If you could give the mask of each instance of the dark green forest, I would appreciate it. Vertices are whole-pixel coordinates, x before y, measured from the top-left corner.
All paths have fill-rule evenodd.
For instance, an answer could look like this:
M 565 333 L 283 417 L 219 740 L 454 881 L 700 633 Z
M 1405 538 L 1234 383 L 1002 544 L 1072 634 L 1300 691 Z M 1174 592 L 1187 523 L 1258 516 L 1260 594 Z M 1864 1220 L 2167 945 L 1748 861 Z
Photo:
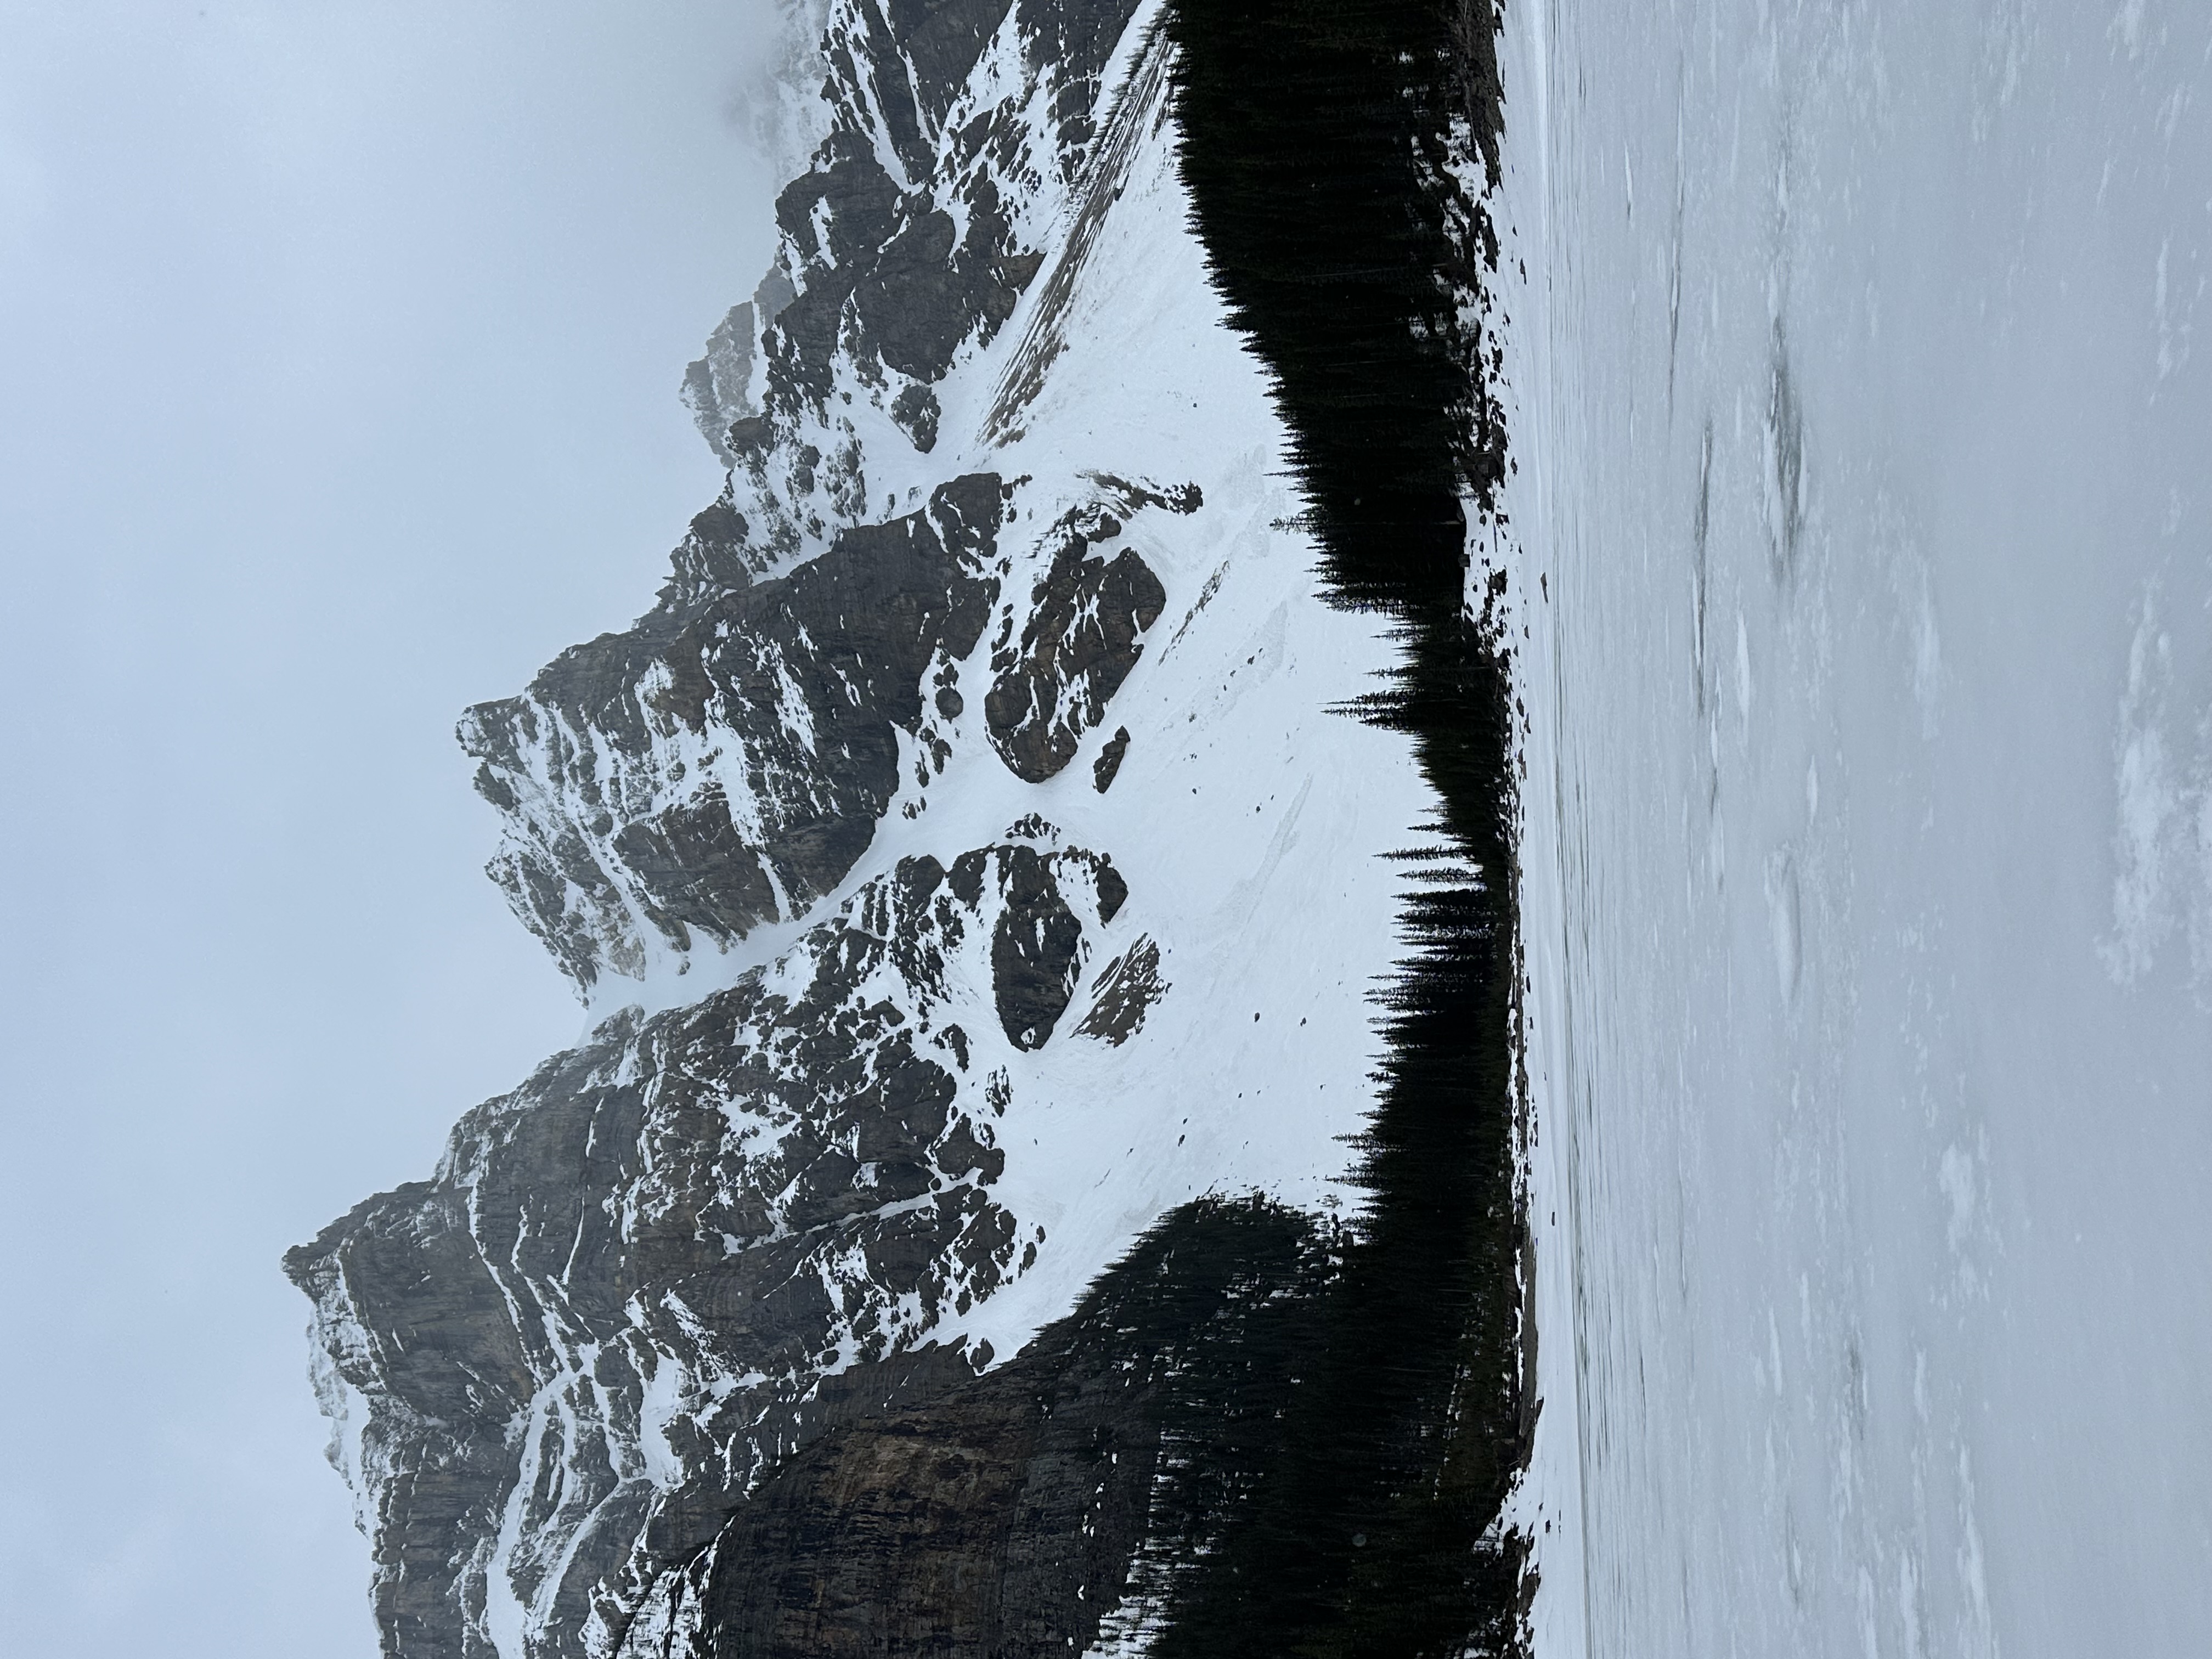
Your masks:
M 1182 1566 L 1160 1659 L 1342 1659 L 1516 1650 L 1525 1553 L 1494 1523 L 1528 1438 L 1517 1268 L 1523 1236 L 1515 1161 L 1516 921 L 1506 663 L 1466 602 L 1465 506 L 1495 486 L 1504 453 L 1472 366 L 1480 348 L 1456 301 L 1482 279 L 1482 222 L 1443 168 L 1452 138 L 1493 156 L 1499 115 L 1490 12 L 1415 0 L 1179 0 L 1170 14 L 1185 176 L 1217 285 L 1273 378 L 1334 601 L 1389 616 L 1402 646 L 1402 667 L 1348 714 L 1409 732 L 1438 799 L 1442 850 L 1407 855 L 1403 927 L 1410 953 L 1382 988 L 1389 1049 L 1358 1166 L 1364 1209 L 1335 1271 L 1304 1316 L 1279 1327 L 1283 1372 L 1295 1379 L 1247 1493 L 1212 1547 Z

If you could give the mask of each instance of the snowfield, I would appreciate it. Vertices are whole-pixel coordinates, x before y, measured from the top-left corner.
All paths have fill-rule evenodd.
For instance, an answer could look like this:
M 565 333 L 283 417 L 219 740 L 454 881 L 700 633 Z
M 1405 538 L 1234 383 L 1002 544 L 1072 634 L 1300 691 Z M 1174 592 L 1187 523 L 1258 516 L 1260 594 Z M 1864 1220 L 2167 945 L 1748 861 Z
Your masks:
M 1506 8 L 1505 379 L 1516 468 L 1506 496 L 1526 720 L 1523 860 L 1543 1416 L 1519 1516 L 1538 1536 L 1540 1655 L 2202 1655 L 2212 1644 L 2212 12 L 2185 6 L 1722 4 Z

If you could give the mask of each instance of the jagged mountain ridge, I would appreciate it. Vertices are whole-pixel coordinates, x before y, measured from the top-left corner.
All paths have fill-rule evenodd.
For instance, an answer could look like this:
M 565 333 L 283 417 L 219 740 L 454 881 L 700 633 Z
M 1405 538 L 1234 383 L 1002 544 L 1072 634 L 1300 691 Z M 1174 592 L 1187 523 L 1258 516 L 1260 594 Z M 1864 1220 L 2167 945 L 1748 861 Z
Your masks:
M 688 954 L 695 929 L 725 945 L 762 920 L 795 917 L 848 871 L 886 794 L 888 725 L 868 704 L 911 700 L 904 657 L 932 642 L 927 617 L 888 661 L 845 650 L 832 675 L 898 676 L 900 686 L 871 683 L 830 753 L 812 724 L 841 695 L 826 690 L 802 711 L 793 673 L 811 680 L 848 605 L 872 605 L 894 596 L 854 586 L 869 577 L 947 587 L 950 570 L 920 571 L 864 544 L 895 522 L 927 535 L 927 522 L 896 512 L 939 483 L 925 459 L 936 447 L 943 384 L 991 343 L 1045 259 L 1041 244 L 1080 187 L 1101 77 L 1131 15 L 1131 0 L 1100 6 L 957 0 L 945 5 L 840 6 L 823 36 L 830 121 L 811 168 L 778 196 L 779 256 L 761 289 L 758 397 L 709 398 L 732 471 L 723 497 L 694 520 L 658 606 L 632 629 L 564 653 L 522 696 L 471 711 L 462 741 L 482 763 L 477 787 L 509 820 L 494 878 L 582 988 L 608 971 L 642 979 L 649 956 Z M 830 554 L 847 582 L 823 573 L 748 601 L 751 580 Z M 845 760 L 849 735 L 876 750 L 861 779 L 830 779 Z M 952 532 L 956 543 L 996 530 L 980 518 Z M 951 663 L 974 643 L 956 634 L 941 641 Z
M 1261 1191 L 1264 1225 L 1309 1229 L 1334 1200 L 1376 1048 L 1362 994 L 1392 960 L 1392 876 L 1381 862 L 1429 806 L 1404 741 L 1330 714 L 1391 659 L 1379 626 L 1320 600 L 1261 372 L 1223 325 L 1174 167 L 1164 45 L 1149 8 L 841 5 L 824 34 L 830 137 L 778 208 L 784 236 L 744 401 L 720 407 L 731 483 L 678 547 L 659 604 L 632 629 L 563 653 L 521 697 L 470 711 L 462 735 L 508 829 L 492 874 L 605 1020 L 590 1042 L 463 1120 L 436 1176 L 358 1207 L 287 1263 L 316 1302 L 319 1388 L 376 1553 L 375 1601 L 387 1651 L 407 1654 L 719 1654 L 757 1613 L 717 1540 L 751 1536 L 806 1483 L 806 1447 L 891 1445 L 898 1422 L 1022 1386 L 1002 1376 L 1144 1376 L 1164 1350 L 1036 1335 L 1083 1328 L 1085 1288 L 1166 1216 L 1157 1249 L 1206 1224 L 1205 1194 Z M 1145 1641 L 1145 1588 L 1206 1525 L 1150 1476 L 1116 1500 L 1133 1516 L 1103 1556 L 1069 1549 L 1096 1517 L 1056 1504 L 994 1593 L 1036 1609 L 1012 1652 Z M 754 1651 L 845 1651 L 804 1621 Z M 920 1581 L 882 1603 L 920 1619 L 947 1593 Z M 843 1548 L 824 1533 L 792 1572 Z

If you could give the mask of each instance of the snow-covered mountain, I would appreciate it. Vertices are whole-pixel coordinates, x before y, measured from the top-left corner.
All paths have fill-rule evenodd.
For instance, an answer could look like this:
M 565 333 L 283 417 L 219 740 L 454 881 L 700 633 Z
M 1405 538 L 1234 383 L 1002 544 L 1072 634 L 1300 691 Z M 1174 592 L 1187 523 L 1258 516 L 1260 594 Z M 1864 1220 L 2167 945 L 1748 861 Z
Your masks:
M 1179 161 L 1173 50 L 1156 0 L 839 0 L 822 24 L 819 145 L 778 200 L 779 255 L 686 376 L 683 392 L 730 477 L 678 548 L 657 604 L 631 626 L 566 651 L 517 696 L 468 711 L 459 733 L 506 832 L 489 873 L 574 982 L 598 1023 L 588 1041 L 463 1117 L 432 1176 L 364 1202 L 286 1263 L 315 1304 L 316 1382 L 375 1559 L 374 1601 L 388 1653 L 435 1656 L 1146 1651 L 1255 1480 L 1296 1392 L 1319 1294 L 1344 1269 L 1352 1169 L 1385 1051 L 1371 994 L 1395 971 L 1406 851 L 1456 852 L 1409 723 L 1351 717 L 1403 659 L 1404 614 L 1332 605 L 1271 381 L 1215 290 Z

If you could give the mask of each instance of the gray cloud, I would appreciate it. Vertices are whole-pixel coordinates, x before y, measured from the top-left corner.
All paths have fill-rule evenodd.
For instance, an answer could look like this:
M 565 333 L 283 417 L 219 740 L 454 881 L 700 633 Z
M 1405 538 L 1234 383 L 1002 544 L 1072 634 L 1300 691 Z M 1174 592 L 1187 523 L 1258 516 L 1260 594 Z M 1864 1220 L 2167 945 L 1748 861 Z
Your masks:
M 364 1558 L 305 1382 L 304 1304 L 276 1273 L 276 1255 L 363 1192 L 421 1173 L 453 1116 L 574 1036 L 575 1005 L 477 869 L 494 838 L 450 733 L 463 705 L 514 689 L 559 647 L 621 623 L 651 600 L 667 550 L 719 480 L 675 392 L 686 360 L 767 260 L 769 183 L 752 136 L 723 118 L 732 94 L 760 84 L 769 3 L 222 5 L 96 0 L 0 15 L 0 1300 L 12 1361 L 0 1374 L 0 1623 L 21 1650 L 85 1656 L 372 1654 Z

